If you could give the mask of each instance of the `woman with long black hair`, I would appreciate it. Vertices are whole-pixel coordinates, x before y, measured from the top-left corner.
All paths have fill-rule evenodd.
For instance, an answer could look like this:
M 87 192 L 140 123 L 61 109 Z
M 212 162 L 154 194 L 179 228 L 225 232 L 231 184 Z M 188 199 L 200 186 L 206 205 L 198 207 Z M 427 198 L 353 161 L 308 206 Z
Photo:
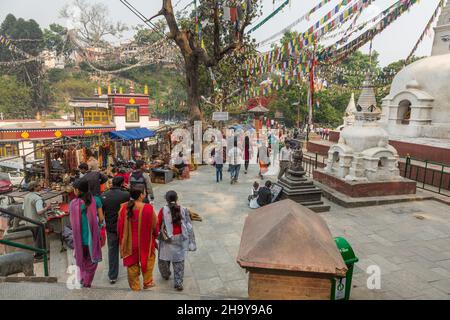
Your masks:
M 168 191 L 166 195 L 167 205 L 161 209 L 158 216 L 159 242 L 159 249 L 158 266 L 162 277 L 167 280 L 169 279 L 171 274 L 170 269 L 170 265 L 172 262 L 174 274 L 174 288 L 179 291 L 183 290 L 184 266 L 184 262 L 187 255 L 187 251 L 194 251 L 196 248 L 192 224 L 188 210 L 177 203 L 178 199 L 178 194 L 174 191 Z
M 127 269 L 129 286 L 134 291 L 141 291 L 140 276 L 141 272 L 143 276 L 143 288 L 148 289 L 154 286 L 153 273 L 155 258 L 157 227 L 157 219 L 152 205 L 143 202 L 146 196 L 143 187 L 133 187 L 130 191 L 130 200 L 122 205 L 119 212 L 118 225 L 118 232 L 120 248 L 120 252 L 124 265 Z
M 71 201 L 70 206 L 70 222 L 72 227 L 75 262 L 79 270 L 78 278 L 84 287 L 90 288 L 94 278 L 98 263 L 102 260 L 100 229 L 104 224 L 104 219 L 101 199 L 93 196 L 89 190 L 88 180 L 80 179 L 74 182 L 73 187 L 76 198 Z

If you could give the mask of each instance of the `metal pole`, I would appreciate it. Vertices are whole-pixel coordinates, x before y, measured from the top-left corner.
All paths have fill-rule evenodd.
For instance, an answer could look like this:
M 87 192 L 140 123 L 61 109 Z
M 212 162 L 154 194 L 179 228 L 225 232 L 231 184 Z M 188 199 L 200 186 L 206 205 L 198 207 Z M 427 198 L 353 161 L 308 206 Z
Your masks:
M 408 166 L 409 159 L 409 155 L 407 155 L 405 163 L 404 176 L 406 179 Z
M 426 160 L 425 163 L 424 175 L 423 182 L 423 189 L 425 189 L 424 186 L 425 188 L 426 177 L 428 164 L 428 160 Z
M 444 165 L 442 165 L 441 174 L 439 186 L 438 193 L 440 194 L 442 186 L 444 171 Z

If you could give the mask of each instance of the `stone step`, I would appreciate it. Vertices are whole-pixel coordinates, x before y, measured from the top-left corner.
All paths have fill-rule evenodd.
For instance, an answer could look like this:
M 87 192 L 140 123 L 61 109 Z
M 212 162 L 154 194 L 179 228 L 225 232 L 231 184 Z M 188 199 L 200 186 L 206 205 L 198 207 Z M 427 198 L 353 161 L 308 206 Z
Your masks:
M 129 289 L 125 289 L 110 287 L 95 287 L 87 289 L 68 289 L 65 284 L 57 283 L 14 283 L 4 282 L 0 284 L 0 300 L 57 300 L 211 300 L 215 299 L 226 300 L 238 299 L 235 297 L 212 295 L 199 295 L 174 291 L 156 291 L 152 289 L 139 292 L 134 292 Z
M 57 283 L 58 279 L 57 277 L 34 276 L 34 277 L 30 276 L 26 276 L 14 275 L 15 276 L 1 277 L 0 278 L 0 283 L 17 283 L 21 282 L 36 283 Z

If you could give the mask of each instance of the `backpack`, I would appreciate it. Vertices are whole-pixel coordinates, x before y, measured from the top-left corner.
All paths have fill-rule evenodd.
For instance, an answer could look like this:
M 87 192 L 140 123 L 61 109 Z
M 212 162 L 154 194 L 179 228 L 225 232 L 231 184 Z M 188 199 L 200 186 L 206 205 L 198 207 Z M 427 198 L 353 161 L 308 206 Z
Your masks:
M 67 226 L 64 228 L 61 236 L 63 241 L 66 245 L 69 248 L 73 250 L 74 249 L 73 240 L 73 233 L 71 228 Z
M 138 171 L 134 171 L 130 176 L 129 181 L 130 187 L 136 186 L 137 185 L 141 185 L 143 186 L 145 191 L 147 192 L 145 180 L 143 173 L 144 172 Z

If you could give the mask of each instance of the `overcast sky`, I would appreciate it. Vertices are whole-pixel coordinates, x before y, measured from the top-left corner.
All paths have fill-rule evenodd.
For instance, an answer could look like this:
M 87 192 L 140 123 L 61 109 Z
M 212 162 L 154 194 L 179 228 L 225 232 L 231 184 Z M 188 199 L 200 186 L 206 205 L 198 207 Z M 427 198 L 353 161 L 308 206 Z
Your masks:
M 406 58 L 429 20 L 437 5 L 440 0 L 424 0 L 413 6 L 411 10 L 397 20 L 380 35 L 373 40 L 373 48 L 380 53 L 380 61 L 383 66 L 397 60 Z M 12 13 L 17 17 L 22 17 L 26 19 L 34 19 L 43 27 L 47 27 L 50 23 L 57 22 L 65 26 L 68 22 L 59 18 L 59 10 L 65 3 L 71 3 L 71 0 L 0 0 L 0 21 L 3 21 L 7 13 Z M 319 2 L 319 0 L 291 0 L 291 4 L 275 17 L 258 30 L 252 34 L 259 42 L 270 36 L 297 19 Z M 139 20 L 118 0 L 96 0 L 107 5 L 112 19 L 126 23 L 130 27 L 139 24 Z M 151 16 L 159 10 L 162 0 L 128 0 L 146 16 Z M 358 21 L 369 19 L 395 2 L 397 0 L 376 0 L 367 10 L 366 14 L 360 17 Z M 306 21 L 296 26 L 295 30 L 304 31 L 313 23 L 341 1 L 333 0 L 313 16 L 309 22 Z M 431 31 L 422 43 L 416 53 L 418 55 L 429 55 L 431 51 L 433 32 Z M 262 0 L 264 4 L 263 11 L 265 16 L 285 0 L 277 0 L 274 6 L 272 0 Z M 180 9 L 193 0 L 173 0 L 173 4 L 179 3 L 176 9 Z M 367 45 L 361 50 L 368 52 Z M 130 37 L 130 33 L 125 36 Z

